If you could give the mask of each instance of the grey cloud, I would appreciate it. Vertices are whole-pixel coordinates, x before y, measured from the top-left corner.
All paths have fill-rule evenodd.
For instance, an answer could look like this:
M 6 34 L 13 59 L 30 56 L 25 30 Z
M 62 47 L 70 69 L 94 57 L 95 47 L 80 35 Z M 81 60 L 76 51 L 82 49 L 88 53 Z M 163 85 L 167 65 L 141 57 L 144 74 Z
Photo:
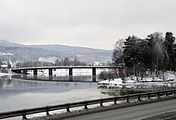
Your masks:
M 171 31 L 176 34 L 175 26 L 176 16 L 173 15 L 176 10 L 175 5 L 176 1 L 172 0 L 0 0 L 0 39 L 10 40 L 12 41 L 31 44 L 37 44 L 56 43 L 76 45 L 82 46 L 95 47 L 108 49 L 112 49 L 114 42 L 120 38 L 124 38 L 128 35 L 133 34 L 137 35 L 140 37 L 144 37 L 152 32 L 161 31 L 159 32 Z

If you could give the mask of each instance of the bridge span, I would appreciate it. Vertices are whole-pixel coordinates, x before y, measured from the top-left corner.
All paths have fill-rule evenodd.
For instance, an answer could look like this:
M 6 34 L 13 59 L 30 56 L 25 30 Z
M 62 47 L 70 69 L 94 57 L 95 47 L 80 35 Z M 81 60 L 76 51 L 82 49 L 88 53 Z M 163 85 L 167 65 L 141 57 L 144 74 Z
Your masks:
M 33 75 L 36 76 L 37 76 L 39 69 L 40 71 L 44 70 L 48 70 L 49 76 L 52 76 L 49 78 L 52 78 L 53 74 L 53 70 L 55 71 L 57 69 L 68 69 L 69 75 L 69 76 L 73 76 L 73 69 L 92 69 L 93 82 L 94 81 L 96 81 L 96 70 L 99 69 L 106 69 L 104 68 L 109 69 L 118 69 L 121 67 L 109 66 L 43 66 L 41 67 L 30 67 L 16 68 L 12 68 L 11 71 L 17 73 L 26 75 L 27 73 L 28 75 L 28 71 L 33 71 Z

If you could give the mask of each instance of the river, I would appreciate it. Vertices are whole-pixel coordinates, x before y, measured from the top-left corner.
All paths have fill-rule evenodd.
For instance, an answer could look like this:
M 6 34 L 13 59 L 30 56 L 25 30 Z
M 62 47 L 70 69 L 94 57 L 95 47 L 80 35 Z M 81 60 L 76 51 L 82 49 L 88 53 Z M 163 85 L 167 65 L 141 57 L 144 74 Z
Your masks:
M 24 77 L 22 74 L 20 77 L 12 75 L 1 76 L 0 79 L 0 112 L 4 112 L 23 109 L 39 107 L 51 105 L 55 105 L 75 102 L 89 100 L 99 98 L 104 98 L 112 96 L 117 96 L 121 95 L 122 90 L 114 89 L 99 89 L 97 88 L 97 84 L 96 82 L 92 82 L 91 73 L 89 74 L 83 72 L 82 76 L 76 75 L 76 79 L 71 79 L 74 81 L 71 81 L 67 80 L 68 76 L 64 78 L 65 73 L 61 74 L 57 75 L 59 74 L 54 75 L 54 79 L 50 80 L 47 80 L 47 77 L 48 73 L 44 74 L 43 73 L 38 75 L 37 78 L 41 78 L 40 77 L 44 78 L 43 80 L 39 79 L 39 80 L 34 78 L 32 79 L 24 79 Z M 33 74 L 30 74 L 25 77 L 30 78 L 31 78 Z M 66 78 L 66 81 L 60 80 L 61 78 L 64 79 Z M 172 86 L 175 88 L 175 82 Z M 162 86 L 161 90 L 162 89 L 166 87 Z M 138 89 L 141 86 L 137 86 Z
M 16 110 L 29 108 L 38 107 L 49 105 L 54 105 L 58 104 L 74 102 L 93 99 L 97 98 L 101 98 L 108 97 L 108 95 L 105 95 L 100 92 L 97 88 L 97 84 L 94 82 L 54 82 L 44 81 L 30 80 L 16 79 L 11 76 L 4 76 L 0 77 L 0 112 L 2 112 Z

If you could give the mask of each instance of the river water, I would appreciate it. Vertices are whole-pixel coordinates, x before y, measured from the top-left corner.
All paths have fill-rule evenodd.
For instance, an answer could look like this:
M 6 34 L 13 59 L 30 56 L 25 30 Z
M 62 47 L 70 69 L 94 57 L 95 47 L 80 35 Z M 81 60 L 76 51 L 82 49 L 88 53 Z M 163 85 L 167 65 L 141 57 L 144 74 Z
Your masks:
M 100 92 L 97 88 L 97 84 L 94 82 L 56 82 L 42 81 L 30 80 L 16 79 L 11 76 L 3 76 L 1 77 L 0 78 L 0 112 L 10 111 L 15 110 L 30 108 L 39 107 L 49 105 L 54 105 L 66 103 L 74 102 L 93 99 L 100 98 L 108 97 L 108 95 L 105 95 Z
M 97 88 L 97 84 L 96 82 L 92 82 L 91 72 L 89 71 L 90 74 L 84 73 L 80 76 L 77 73 L 76 78 L 72 79 L 74 81 L 68 81 L 68 76 L 64 77 L 67 73 L 59 74 L 54 74 L 54 78 L 51 80 L 47 80 L 48 76 L 47 78 L 48 73 L 44 74 L 44 73 L 38 75 L 37 77 L 38 79 L 32 78 L 34 79 L 26 79 L 33 77 L 31 73 L 26 76 L 20 75 L 20 77 L 15 75 L 11 76 L 1 76 L 0 79 L 0 112 L 4 112 L 23 109 L 31 108 L 40 107 L 51 105 L 55 105 L 75 102 L 88 100 L 100 98 L 104 98 L 112 96 L 120 96 L 122 91 L 121 89 L 99 89 Z M 176 86 L 175 82 L 172 86 L 172 87 L 176 88 Z M 163 87 L 163 84 L 161 90 L 167 86 Z M 138 88 L 142 86 L 137 86 L 137 88 Z M 66 81 L 62 80 L 66 79 Z M 43 80 L 39 79 L 42 78 Z M 77 72 L 80 73 L 80 71 Z

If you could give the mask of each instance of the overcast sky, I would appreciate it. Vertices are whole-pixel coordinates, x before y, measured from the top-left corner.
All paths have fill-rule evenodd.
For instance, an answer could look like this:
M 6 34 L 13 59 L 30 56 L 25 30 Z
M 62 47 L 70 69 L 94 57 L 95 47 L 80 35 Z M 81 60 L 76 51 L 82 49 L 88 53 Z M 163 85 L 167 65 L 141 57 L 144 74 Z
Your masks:
M 121 38 L 125 38 L 129 35 L 136 35 L 139 37 L 144 37 L 151 33 L 156 32 L 156 31 L 165 33 L 167 31 L 172 31 L 176 36 L 176 0 L 0 0 L 0 40 L 6 40 L 19 43 L 28 44 L 61 44 L 79 46 L 83 46 L 95 48 L 108 49 L 113 49 L 114 44 L 117 40 Z

